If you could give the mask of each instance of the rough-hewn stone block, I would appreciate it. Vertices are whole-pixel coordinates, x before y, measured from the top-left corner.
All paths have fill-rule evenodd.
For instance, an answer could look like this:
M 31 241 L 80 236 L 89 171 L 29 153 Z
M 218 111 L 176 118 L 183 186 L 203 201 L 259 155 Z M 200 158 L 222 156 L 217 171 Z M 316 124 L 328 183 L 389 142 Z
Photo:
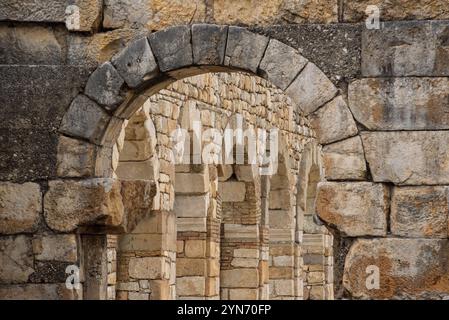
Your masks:
M 94 145 L 82 140 L 73 139 L 65 136 L 60 136 L 59 139 L 57 153 L 57 175 L 60 177 L 80 177 L 93 175 L 95 167 L 95 145 Z
M 429 185 L 449 183 L 449 146 L 447 142 L 449 138 L 449 133 L 446 131 L 433 131 L 429 132 L 421 131 L 412 131 L 410 132 L 362 132 L 362 138 L 366 159 L 369 165 L 374 181 L 379 182 L 391 182 L 402 185 L 418 185 L 425 184 Z
M 449 195 L 449 187 L 436 186 L 434 187 L 396 187 L 393 189 L 391 207 L 391 230 L 394 235 L 408 237 L 447 238 L 448 234 Z
M 207 172 L 203 173 L 176 173 L 175 178 L 175 192 L 185 194 L 193 194 L 204 193 L 209 191 L 209 176 Z
M 206 255 L 206 240 L 186 240 L 185 243 L 185 255 L 188 257 L 192 257 L 196 258 L 201 257 L 205 257 Z
M 143 82 L 152 78 L 158 74 L 158 67 L 146 37 L 134 41 L 127 46 L 122 52 L 113 57 L 112 62 L 118 72 L 128 85 L 129 87 L 134 88 L 142 84 Z
M 77 256 L 77 240 L 75 235 L 70 234 L 68 235 L 58 235 L 38 236 L 33 239 L 33 252 L 35 256 L 36 260 L 44 261 L 48 261 L 52 260 L 57 261 L 76 262 L 78 257 Z
M 367 171 L 366 170 L 366 163 L 361 138 L 358 136 L 327 145 L 323 147 L 323 162 L 325 170 L 325 178 L 328 180 L 365 180 Z
M 311 115 L 310 116 L 312 126 L 316 132 L 318 140 L 321 144 L 328 144 L 357 134 L 358 130 L 355 122 L 350 111 L 342 97 L 338 96 Z
M 411 22 L 388 22 L 384 23 L 383 27 L 377 30 L 364 29 L 362 35 L 362 75 L 366 77 L 389 76 L 445 76 L 449 75 L 449 50 L 446 45 L 447 41 L 447 22 L 432 21 L 420 22 L 415 21 Z
M 317 66 L 309 62 L 295 79 L 288 87 L 285 92 L 297 105 L 306 115 L 314 111 L 332 99 L 336 95 L 337 91 L 336 87 L 333 84 Z
M 258 270 L 253 268 L 237 268 L 239 269 L 225 270 L 221 270 L 220 275 L 221 283 L 221 287 L 230 288 L 258 288 Z
M 228 182 L 219 183 L 219 187 L 218 192 L 220 195 L 223 202 L 240 202 L 244 201 L 246 192 L 246 187 L 244 182 L 230 181 L 226 181 Z
M 256 74 L 258 67 L 268 43 L 269 39 L 267 37 L 253 33 L 244 28 L 230 26 L 228 32 L 228 37 L 224 64 L 229 66 L 251 71 Z
M 85 90 L 85 94 L 102 106 L 109 110 L 113 110 L 125 99 L 120 95 L 120 91 L 124 83 L 123 79 L 114 67 L 110 62 L 105 62 L 94 71 L 89 78 Z
M 422 239 L 387 239 L 360 239 L 353 244 L 346 258 L 343 282 L 344 286 L 354 298 L 389 299 L 439 299 L 448 294 L 448 267 L 449 263 L 447 253 L 449 249 L 449 244 L 447 240 Z M 379 289 L 371 289 L 366 284 L 375 284 L 373 280 L 376 276 L 373 272 L 377 266 L 379 272 Z
M 120 182 L 113 179 L 103 179 L 99 178 L 77 181 L 69 181 L 57 180 L 49 182 L 49 189 L 45 195 L 44 200 L 44 215 L 48 226 L 54 230 L 61 231 L 72 231 L 81 225 L 92 224 L 100 224 L 104 225 L 117 226 L 122 223 L 123 217 L 123 208 L 122 199 L 120 193 Z
M 200 65 L 221 65 L 224 63 L 224 59 L 227 37 L 227 26 L 223 26 L 207 24 L 193 24 L 192 29 L 193 63 Z
M 203 277 L 194 276 L 190 277 L 183 277 L 177 278 L 177 294 L 181 296 L 200 296 L 204 295 L 205 289 L 205 278 Z
M 194 196 L 187 196 L 177 195 L 175 198 L 174 209 L 174 213 L 175 211 L 177 217 L 207 217 L 207 212 L 209 205 L 209 194 Z
M 92 142 L 97 143 L 101 141 L 103 133 L 110 119 L 110 118 L 104 110 L 93 101 L 83 95 L 78 95 L 72 102 L 69 109 L 63 118 L 60 129 L 61 132 L 70 135 L 87 139 Z
M 24 283 L 28 282 L 29 278 L 34 272 L 34 264 L 32 251 L 31 238 L 26 236 L 21 235 L 19 236 L 0 237 L 0 283 L 6 284 L 15 283 Z
M 205 276 L 207 272 L 207 261 L 206 259 L 184 258 L 178 257 L 176 261 L 176 276 L 178 277 L 191 276 Z
M 288 46 L 277 40 L 271 39 L 269 43 L 259 67 L 258 73 L 263 77 L 284 91 L 290 84 L 299 72 L 303 69 L 308 60 L 301 56 L 298 51 L 289 46 Z
M 355 118 L 366 127 L 371 130 L 428 130 L 449 129 L 449 116 L 447 112 L 449 97 L 449 78 L 402 78 L 384 79 L 372 78 L 370 79 L 362 79 L 352 82 L 349 86 L 348 99 L 349 97 L 349 106 Z
M 157 60 L 161 71 L 164 72 L 192 65 L 193 62 L 191 40 L 191 31 L 189 27 L 185 26 L 174 26 L 176 27 L 171 27 L 164 30 L 153 33 L 149 36 L 150 45 Z
M 129 262 L 129 274 L 132 278 L 139 279 L 168 279 L 168 271 L 166 268 L 165 258 L 161 257 L 143 257 L 141 258 L 131 258 Z
M 348 236 L 364 236 L 368 235 L 377 236 L 385 236 L 387 231 L 387 215 L 389 208 L 389 191 L 387 187 L 381 184 L 376 184 L 368 182 L 344 182 L 340 183 L 336 182 L 325 182 L 318 185 L 317 202 L 316 206 L 317 212 L 321 219 L 334 226 L 340 231 Z
M 421 20 L 444 19 L 449 19 L 449 9 L 445 0 L 423 0 L 412 2 L 405 0 L 386 1 L 382 0 L 350 0 L 345 2 L 344 9 L 344 21 L 351 22 L 363 22 L 366 18 L 366 10 L 369 5 L 374 5 L 378 7 L 381 13 L 380 19 L 384 21 L 393 20 Z
M 8 182 L 2 182 L 0 185 L 0 234 L 10 234 L 26 232 L 33 232 L 36 228 L 40 220 L 40 216 L 42 212 L 42 195 L 38 184 L 32 183 L 17 184 Z

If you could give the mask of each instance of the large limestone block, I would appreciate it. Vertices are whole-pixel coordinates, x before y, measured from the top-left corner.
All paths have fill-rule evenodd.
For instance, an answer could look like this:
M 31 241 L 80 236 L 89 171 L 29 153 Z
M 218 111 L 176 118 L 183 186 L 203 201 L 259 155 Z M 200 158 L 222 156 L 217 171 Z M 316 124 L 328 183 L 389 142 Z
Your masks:
M 72 234 L 68 234 L 66 235 L 54 235 L 38 236 L 34 238 L 32 243 L 33 247 L 33 252 L 35 256 L 36 260 L 45 261 L 53 261 L 77 262 L 77 240 L 76 235 Z
M 24 283 L 28 282 L 30 276 L 35 272 L 34 267 L 33 255 L 31 242 L 31 238 L 26 236 L 21 235 L 19 236 L 0 237 L 0 284 L 20 283 Z
M 448 256 L 449 244 L 447 240 L 387 238 L 383 239 L 358 239 L 351 247 L 346 258 L 343 281 L 344 286 L 354 298 L 389 299 L 439 299 L 443 296 L 447 296 L 449 279 L 449 265 Z M 379 289 L 374 289 L 376 273 L 377 267 L 379 272 Z
M 112 62 L 118 72 L 128 85 L 129 87 L 134 88 L 142 84 L 144 81 L 149 80 L 158 74 L 158 67 L 147 38 L 145 37 L 134 41 L 128 45 L 125 49 L 115 56 L 113 57 Z
M 341 232 L 348 236 L 385 236 L 387 231 L 387 216 L 389 208 L 389 191 L 387 187 L 381 184 L 366 182 L 323 182 L 318 185 L 316 208 L 319 217 L 327 223 L 335 227 Z
M 447 39 L 447 22 L 443 21 L 412 21 L 408 22 L 385 22 L 381 28 L 369 30 L 364 28 L 362 32 L 362 74 L 364 77 L 417 76 L 445 76 L 449 75 L 449 65 L 448 61 L 449 53 L 445 39 Z M 423 7 L 414 5 L 417 9 Z
M 393 189 L 391 207 L 391 230 L 394 235 L 405 237 L 415 237 L 422 238 L 426 237 L 433 238 L 448 238 L 449 193 L 449 188 L 441 186 L 425 187 L 396 187 Z
M 156 192 L 156 188 L 154 188 L 154 182 L 147 180 L 125 180 L 121 182 L 121 192 L 123 207 L 124 207 L 126 230 L 136 232 L 135 228 L 138 226 L 142 229 L 142 222 L 149 224 L 150 220 L 153 224 L 148 230 L 154 231 L 161 225 L 165 225 L 159 220 L 162 220 L 163 213 L 159 214 L 155 214 L 149 217 L 151 210 L 154 196 Z
M 449 145 L 447 142 L 449 138 L 449 133 L 446 131 L 413 131 L 409 132 L 362 132 L 362 138 L 366 159 L 369 165 L 374 182 L 392 182 L 399 185 L 419 185 L 424 184 L 428 185 L 443 184 L 449 183 Z
M 176 276 L 178 277 L 191 276 L 205 276 L 207 272 L 207 261 L 206 259 L 202 259 L 182 258 L 178 257 L 176 261 Z
M 124 80 L 110 62 L 105 62 L 94 71 L 89 78 L 85 90 L 85 94 L 92 99 L 109 110 L 114 110 L 124 99 L 121 95 L 121 90 L 124 84 Z
M 306 115 L 314 111 L 332 99 L 336 95 L 337 91 L 336 87 L 333 84 L 319 68 L 314 64 L 309 62 L 295 79 L 288 87 L 285 92 L 297 105 Z
M 381 13 L 381 20 L 385 21 L 390 20 L 420 20 L 443 19 L 449 19 L 449 8 L 446 0 L 422 0 L 418 2 L 412 2 L 405 0 L 386 1 L 382 0 L 350 0 L 345 2 L 344 20 L 350 22 L 363 22 L 366 18 L 366 10 L 369 5 L 374 5 L 378 7 Z
M 95 145 L 94 145 L 82 140 L 74 139 L 64 136 L 60 136 L 59 138 L 57 154 L 57 173 L 59 177 L 78 177 L 89 176 L 93 174 L 95 165 Z
M 177 195 L 175 197 L 174 207 L 174 211 L 177 217 L 206 217 L 209 205 L 209 193 L 204 195 L 195 196 L 193 195 L 189 196 Z
M 203 277 L 194 276 L 190 277 L 181 277 L 176 279 L 176 284 L 177 294 L 180 296 L 203 296 L 205 291 L 205 278 Z
M 130 277 L 137 279 L 168 279 L 168 273 L 169 271 L 166 266 L 165 258 L 161 257 L 143 257 L 139 258 L 131 258 L 129 262 L 129 273 Z
M 259 283 L 258 274 L 258 270 L 253 268 L 240 268 L 236 269 L 226 270 L 221 270 L 220 275 L 221 283 L 221 287 L 228 288 L 257 288 Z
M 0 286 L 0 299 L 9 300 L 83 300 L 83 292 L 82 287 L 79 289 L 67 289 L 65 283 L 54 283 L 50 284 L 41 283 L 37 284 L 4 285 Z
M 175 194 L 199 194 L 208 192 L 210 183 L 209 180 L 209 175 L 207 170 L 202 173 L 176 173 L 175 178 Z
M 26 232 L 31 232 L 35 230 L 40 220 L 40 216 L 42 212 L 42 197 L 39 185 L 34 183 L 17 184 L 9 182 L 2 182 L 0 185 L 0 234 L 10 234 Z
M 171 27 L 164 30 L 153 33 L 149 36 L 150 45 L 157 60 L 161 71 L 164 72 L 192 65 L 193 61 L 191 39 L 191 31 L 189 27 L 185 26 L 174 26 L 176 27 Z
M 61 124 L 60 131 L 66 134 L 87 139 L 92 142 L 99 143 L 101 140 L 106 127 L 111 117 L 99 106 L 96 103 L 85 96 L 80 94 L 72 102 L 68 110 L 65 114 Z
M 124 210 L 120 193 L 120 182 L 114 179 L 100 178 L 75 181 L 54 180 L 49 182 L 49 189 L 45 195 L 44 200 L 44 215 L 48 226 L 54 230 L 66 232 L 71 231 L 82 225 L 96 224 L 112 226 L 117 226 L 122 223 Z
M 223 26 L 208 24 L 194 24 L 192 27 L 192 35 L 193 57 L 194 63 L 201 65 L 223 65 L 227 38 L 227 26 Z
M 310 116 L 312 128 L 316 131 L 319 143 L 323 144 L 327 144 L 356 135 L 358 131 L 356 124 L 348 107 L 342 96 L 338 96 Z
M 224 63 L 229 66 L 251 71 L 255 74 L 263 56 L 269 40 L 267 37 L 253 33 L 244 28 L 231 26 L 228 30 L 228 38 Z
M 259 67 L 258 73 L 263 77 L 284 91 L 302 69 L 303 69 L 307 62 L 307 59 L 301 56 L 297 50 L 275 39 L 271 39 L 269 43 Z
M 366 163 L 362 144 L 360 136 L 356 136 L 324 146 L 322 150 L 323 152 L 323 161 L 326 180 L 365 180 L 367 171 L 366 168 Z
M 373 78 L 356 80 L 349 85 L 349 106 L 355 118 L 366 127 L 371 130 L 426 130 L 449 129 L 449 116 L 447 112 L 449 97 L 449 78 L 406 78 L 399 78 L 385 79 Z
M 246 190 L 246 186 L 244 182 L 234 181 L 227 181 L 225 182 L 219 183 L 219 185 L 218 192 L 221 197 L 222 202 L 242 202 L 245 200 Z

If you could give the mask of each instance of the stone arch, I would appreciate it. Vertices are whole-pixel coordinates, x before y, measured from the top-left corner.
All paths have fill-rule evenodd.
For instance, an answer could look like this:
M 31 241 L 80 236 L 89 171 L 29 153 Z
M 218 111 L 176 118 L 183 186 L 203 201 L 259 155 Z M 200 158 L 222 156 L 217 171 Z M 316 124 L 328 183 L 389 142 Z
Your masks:
M 340 140 L 357 133 L 355 124 L 348 127 L 347 122 L 354 121 L 342 97 L 338 95 L 338 90 L 317 66 L 303 57 L 298 51 L 278 41 L 240 27 L 203 24 L 199 25 L 171 27 L 151 34 L 147 37 L 135 40 L 110 60 L 102 64 L 89 77 L 84 91 L 75 98 L 64 116 L 59 130 L 61 134 L 69 139 L 73 139 L 84 147 L 93 149 L 92 155 L 81 164 L 90 168 L 82 176 L 84 185 L 92 185 L 98 179 L 107 183 L 114 183 L 113 164 L 114 146 L 125 122 L 138 110 L 149 97 L 176 80 L 189 76 L 216 71 L 242 71 L 257 75 L 269 81 L 282 90 L 292 99 L 301 114 L 306 115 L 316 129 L 318 142 L 327 143 Z M 123 228 L 126 212 L 122 207 L 116 210 L 105 211 L 101 220 L 94 216 L 80 216 L 70 222 L 74 229 L 85 225 L 100 227 L 104 230 Z M 58 153 L 60 178 L 81 177 L 67 169 L 73 167 L 72 159 L 64 148 L 60 148 Z M 165 197 L 161 197 L 160 212 L 161 217 L 173 210 L 173 201 L 168 190 Z M 343 121 L 339 128 L 328 129 L 329 114 L 337 114 Z M 171 180 L 170 175 L 161 164 L 160 175 Z M 298 123 L 289 130 L 304 130 Z M 154 123 L 158 132 L 158 122 Z M 168 160 L 160 157 L 159 161 Z M 73 183 L 69 180 L 65 183 Z

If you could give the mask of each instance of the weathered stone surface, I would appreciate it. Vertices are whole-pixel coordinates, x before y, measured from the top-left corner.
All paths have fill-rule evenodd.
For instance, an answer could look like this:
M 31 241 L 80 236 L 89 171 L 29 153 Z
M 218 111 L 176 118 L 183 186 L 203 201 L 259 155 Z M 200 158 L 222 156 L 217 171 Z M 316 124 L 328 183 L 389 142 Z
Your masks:
M 83 298 L 82 288 L 78 289 L 67 289 L 65 283 L 51 284 L 32 284 L 10 285 L 0 285 L 0 299 L 9 300 L 78 300 Z
M 246 187 L 244 182 L 231 181 L 227 181 L 225 182 L 219 183 L 218 193 L 219 193 L 223 202 L 240 202 L 244 201 L 246 193 Z
M 334 84 L 341 84 L 344 88 L 343 80 L 355 78 L 360 74 L 361 46 L 361 32 L 365 26 L 361 24 L 299 24 L 293 25 L 291 24 L 287 26 L 278 25 L 254 28 L 252 30 L 278 40 L 298 50 L 302 56 L 311 61 L 331 79 Z
M 171 27 L 164 30 L 153 33 L 149 36 L 150 45 L 157 60 L 161 71 L 164 72 L 180 68 L 191 65 L 193 63 L 191 39 L 191 31 L 189 27 L 185 26 L 174 26 L 176 27 Z
M 316 209 L 319 217 L 327 223 L 336 227 L 339 231 L 348 236 L 385 236 L 387 231 L 387 216 L 389 208 L 389 191 L 387 187 L 381 184 L 377 184 L 368 182 L 323 182 L 318 185 Z
M 33 252 L 35 256 L 36 260 L 44 261 L 48 261 L 52 260 L 54 261 L 77 262 L 77 240 L 75 234 L 69 234 L 67 235 L 55 235 L 39 236 L 34 238 L 32 243 L 33 247 Z
M 448 254 L 449 244 L 447 240 L 420 239 L 393 239 L 360 239 L 353 244 L 346 258 L 343 284 L 354 298 L 389 299 L 440 299 L 448 293 Z M 366 268 L 370 266 L 375 266 L 379 268 L 379 289 L 367 289 L 366 282 L 371 283 L 369 276 L 373 277 L 372 270 Z
M 27 26 L 29 25 L 11 27 L 6 25 L 0 25 L 0 62 L 3 64 L 64 64 L 64 57 L 63 48 L 56 38 L 59 29 L 55 28 L 36 26 Z
M 122 199 L 120 193 L 120 182 L 113 179 L 101 178 L 76 181 L 68 181 L 57 180 L 49 182 L 49 189 L 45 195 L 44 200 L 44 215 L 48 226 L 54 230 L 61 231 L 72 231 L 81 225 L 96 224 L 114 226 L 121 224 L 123 219 L 123 208 Z
M 447 46 L 447 35 L 448 29 L 447 22 L 432 21 L 415 22 L 386 22 L 380 30 L 372 30 L 364 29 L 362 36 L 362 75 L 368 77 L 387 76 L 445 76 L 449 75 L 449 63 L 447 63 L 449 56 L 449 49 Z
M 151 223 L 153 228 L 157 228 L 162 223 L 157 219 L 160 215 L 153 215 L 148 217 L 151 211 L 153 200 L 156 190 L 154 182 L 146 180 L 125 180 L 121 182 L 121 192 L 122 200 L 126 222 L 126 230 L 129 232 L 135 230 L 132 232 L 140 232 L 134 229 L 137 227 L 145 227 L 141 223 Z M 147 227 L 147 232 L 152 232 L 151 231 Z
M 204 240 L 186 240 L 185 243 L 185 255 L 188 257 L 194 257 L 196 258 L 201 257 L 205 257 L 206 253 L 206 241 Z
M 422 238 L 426 237 L 433 238 L 448 238 L 448 232 L 449 194 L 449 187 L 436 186 L 434 187 L 394 187 L 391 201 L 391 232 L 395 235 L 407 237 L 417 237 Z
M 120 96 L 120 91 L 124 83 L 124 80 L 110 62 L 105 62 L 94 71 L 89 78 L 85 90 L 85 94 L 92 99 L 109 110 L 113 110 L 123 101 L 123 97 Z
M 84 141 L 70 138 L 64 136 L 60 136 L 59 139 L 57 153 L 57 175 L 60 177 L 78 177 L 89 176 L 93 174 L 95 165 L 95 145 L 89 143 Z
M 126 27 L 139 28 L 144 28 L 148 30 L 160 30 L 175 25 L 188 24 L 194 22 L 204 21 L 206 12 L 206 7 L 204 2 L 200 0 L 187 1 L 177 0 L 105 0 L 105 5 L 103 23 L 104 28 L 122 28 Z
M 390 182 L 401 185 L 416 185 L 425 184 L 429 185 L 449 183 L 449 147 L 447 143 L 449 136 L 447 131 L 413 131 L 409 132 L 362 132 L 362 138 L 366 159 L 369 165 L 374 181 L 379 182 L 383 181 Z
M 129 262 L 129 274 L 132 278 L 141 279 L 162 279 L 167 277 L 167 271 L 165 265 L 165 261 L 163 257 L 144 257 L 140 258 L 131 258 Z
M 71 135 L 87 139 L 92 142 L 99 143 L 101 140 L 107 124 L 109 122 L 110 118 L 104 110 L 94 102 L 85 96 L 83 95 L 78 95 L 72 102 L 69 109 L 62 120 L 61 127 L 59 128 L 60 132 Z
M 271 39 L 269 43 L 259 67 L 258 73 L 263 77 L 284 91 L 293 80 L 299 72 L 303 69 L 308 60 L 301 56 L 298 51 L 289 46 L 288 46 L 277 40 Z
M 253 268 L 237 268 L 239 269 L 225 270 L 220 270 L 221 287 L 230 288 L 258 288 L 258 270 Z
M 228 38 L 226 48 L 225 59 L 224 63 L 229 66 L 251 71 L 255 74 L 263 56 L 269 40 L 267 37 L 253 33 L 244 28 L 231 26 L 228 30 Z
M 158 67 L 146 37 L 134 41 L 128 45 L 125 49 L 115 56 L 112 61 L 118 72 L 128 85 L 129 87 L 134 88 L 143 83 L 143 82 L 152 78 L 158 74 Z
M 192 29 L 193 63 L 201 65 L 223 65 L 227 38 L 227 26 L 223 26 L 207 24 L 193 24 Z
M 372 78 L 358 80 L 351 83 L 348 90 L 349 106 L 355 118 L 366 127 L 371 130 L 424 130 L 449 129 L 449 116 L 447 112 L 449 97 L 449 78 L 400 78 L 384 79 Z
M 0 237 L 0 284 L 23 283 L 28 282 L 29 277 L 34 271 L 33 256 L 31 244 L 31 238 L 26 236 L 22 235 L 18 236 Z
M 207 171 L 203 173 L 176 173 L 175 180 L 175 192 L 185 194 L 201 194 L 209 191 L 209 176 Z
M 178 258 L 177 258 L 176 263 L 176 276 L 178 277 L 191 276 L 205 276 L 207 272 L 207 260 L 205 259 Z
M 177 227 L 177 231 L 180 232 L 206 232 L 207 230 L 207 226 L 206 217 L 180 217 L 176 219 Z
M 344 21 L 351 22 L 363 22 L 367 17 L 365 12 L 368 5 L 374 5 L 378 7 L 381 13 L 380 19 L 383 21 L 394 20 L 421 20 L 444 19 L 449 19 L 449 9 L 445 0 L 423 0 L 412 2 L 405 0 L 384 1 L 382 0 L 350 0 L 345 2 L 344 15 Z
M 363 148 L 360 136 L 356 136 L 334 143 L 327 145 L 323 147 L 323 163 L 325 170 L 325 176 L 326 180 L 365 180 L 367 171 L 366 168 L 366 163 Z
M 205 289 L 205 278 L 203 277 L 194 276 L 190 277 L 185 277 L 177 278 L 176 282 L 177 288 L 177 293 L 182 296 L 200 296 L 204 295 Z
M 175 200 L 174 207 L 174 211 L 177 217 L 206 217 L 209 205 L 209 194 L 194 196 L 192 195 L 188 196 L 176 195 Z
M 317 66 L 309 62 L 301 72 L 290 85 L 285 92 L 297 105 L 306 115 L 314 111 L 332 99 L 336 95 L 337 90 L 333 84 Z
M 310 115 L 311 124 L 316 132 L 319 143 L 323 144 L 327 144 L 353 136 L 357 134 L 358 130 L 355 122 L 350 111 L 342 97 L 338 96 L 314 113 Z
M 257 1 L 233 1 L 217 0 L 213 2 L 213 8 L 214 18 L 218 23 L 225 24 L 265 25 L 269 24 L 302 23 L 326 23 L 337 22 L 337 1 L 333 0 L 303 1 L 288 1 L 276 0 L 263 2 Z
M 40 216 L 42 212 L 42 195 L 38 184 L 32 183 L 17 184 L 8 182 L 0 182 L 0 234 L 12 234 L 26 232 L 34 232 L 40 220 Z

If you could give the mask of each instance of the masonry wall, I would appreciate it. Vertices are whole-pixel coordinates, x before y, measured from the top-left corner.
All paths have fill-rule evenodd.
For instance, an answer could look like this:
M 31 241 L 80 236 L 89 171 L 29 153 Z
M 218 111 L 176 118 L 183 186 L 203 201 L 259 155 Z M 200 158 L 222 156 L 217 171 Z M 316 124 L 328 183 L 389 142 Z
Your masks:
M 2 266 L 0 277 L 2 297 L 24 296 L 29 297 L 80 298 L 80 291 L 73 291 L 68 295 L 59 290 L 64 286 L 66 266 L 86 260 L 81 243 L 93 243 L 101 249 L 109 247 L 104 238 L 83 239 L 77 234 L 64 231 L 67 226 L 56 226 L 61 232 L 54 232 L 55 226 L 47 224 L 46 213 L 55 187 L 62 186 L 57 177 L 73 172 L 72 168 L 61 169 L 57 155 L 65 145 L 81 161 L 97 150 L 65 138 L 59 139 L 57 131 L 71 101 L 84 87 L 90 73 L 100 63 L 109 59 L 133 38 L 170 25 L 199 21 L 247 25 L 256 32 L 270 36 L 296 48 L 307 58 L 318 66 L 339 89 L 360 134 L 333 141 L 322 139 L 326 182 L 318 190 L 317 211 L 321 218 L 336 231 L 341 246 L 334 248 L 338 269 L 335 281 L 339 294 L 351 298 L 443 298 L 447 296 L 447 251 L 448 224 L 447 191 L 449 176 L 447 153 L 447 112 L 449 63 L 448 30 L 448 7 L 446 1 L 377 1 L 381 10 L 382 27 L 378 30 L 367 30 L 364 23 L 366 1 L 273 2 L 262 6 L 251 1 L 243 7 L 221 1 L 190 2 L 189 8 L 157 1 L 141 1 L 142 7 L 128 6 L 120 7 L 120 1 L 76 1 L 81 11 L 79 25 L 73 18 L 78 9 L 71 7 L 65 15 L 68 3 L 61 1 L 11 1 L 0 4 L 0 96 L 1 114 L 0 141 L 1 219 Z M 381 289 L 368 290 L 365 286 L 367 262 L 381 269 Z M 108 193 L 113 198 L 119 194 L 118 185 L 109 181 L 97 181 L 88 187 L 100 194 Z M 75 180 L 65 192 L 71 196 L 74 204 L 85 186 Z M 49 270 L 60 270 L 58 277 L 45 276 Z M 11 253 L 21 267 L 12 269 Z M 328 128 L 335 126 L 334 117 L 329 117 Z M 88 175 L 91 169 L 86 167 L 81 175 Z M 319 136 L 324 137 L 326 133 L 317 128 Z M 353 210 L 359 206 L 373 210 Z M 320 113 L 320 119 L 326 119 L 326 113 Z M 144 12 L 149 15 L 140 16 L 135 13 Z

